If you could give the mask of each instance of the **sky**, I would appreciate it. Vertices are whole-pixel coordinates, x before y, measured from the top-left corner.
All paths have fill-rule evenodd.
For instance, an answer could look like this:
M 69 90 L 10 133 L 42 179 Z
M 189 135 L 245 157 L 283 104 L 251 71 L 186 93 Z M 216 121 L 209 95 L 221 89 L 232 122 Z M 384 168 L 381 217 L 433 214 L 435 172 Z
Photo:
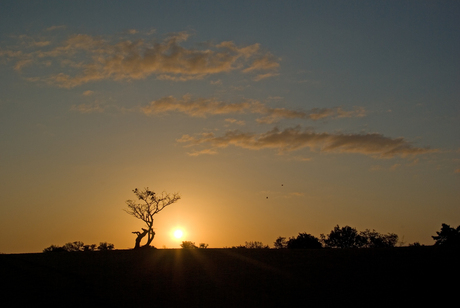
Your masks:
M 416 242 L 431 245 L 443 222 L 455 227 L 460 224 L 460 3 L 455 1 L 15 1 L 0 2 L 0 253 L 40 252 L 47 247 L 80 240 L 86 244 L 109 242 L 119 249 L 133 248 L 135 236 L 132 232 L 141 230 L 143 223 L 123 211 L 135 188 L 181 194 L 181 199 L 155 216 L 155 248 L 178 248 L 183 240 L 209 244 L 210 248 L 231 247 L 255 240 L 271 246 L 278 236 L 290 238 L 304 231 L 317 237 L 328 233 L 337 225 L 397 234 L 405 245 Z M 178 240 L 172 236 L 175 230 L 182 229 L 184 236 Z

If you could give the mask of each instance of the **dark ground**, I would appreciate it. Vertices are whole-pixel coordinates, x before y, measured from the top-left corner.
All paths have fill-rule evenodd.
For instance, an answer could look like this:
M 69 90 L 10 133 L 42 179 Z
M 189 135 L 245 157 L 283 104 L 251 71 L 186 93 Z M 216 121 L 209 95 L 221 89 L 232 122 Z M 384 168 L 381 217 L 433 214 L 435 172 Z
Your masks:
M 441 249 L 433 247 L 406 247 L 387 249 L 358 249 L 346 250 L 332 249 L 310 250 L 238 249 L 207 249 L 185 250 L 153 249 L 138 251 L 127 250 L 123 251 L 32 254 L 0 254 L 1 307 L 36 307 L 41 305 L 49 307 L 335 307 L 404 307 L 452 305 L 451 300 L 458 305 L 460 264 L 460 251 Z

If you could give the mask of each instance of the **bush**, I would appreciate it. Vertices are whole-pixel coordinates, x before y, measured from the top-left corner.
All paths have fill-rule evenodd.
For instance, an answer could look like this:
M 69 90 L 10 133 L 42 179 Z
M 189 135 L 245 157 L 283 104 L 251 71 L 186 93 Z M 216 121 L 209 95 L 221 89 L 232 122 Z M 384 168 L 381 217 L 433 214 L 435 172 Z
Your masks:
M 109 243 L 105 242 L 100 242 L 100 245 L 96 248 L 100 251 L 104 251 L 113 250 L 114 248 L 114 244 Z
M 322 248 L 322 245 L 319 239 L 312 235 L 305 233 L 299 233 L 299 235 L 295 238 L 293 237 L 288 240 L 287 244 L 287 248 L 290 249 L 317 249 Z
M 235 246 L 231 248 L 244 249 L 267 249 L 271 248 L 267 245 L 265 245 L 261 242 L 257 241 L 251 241 L 247 242 L 246 240 L 245 245 Z
M 62 247 L 54 245 L 52 245 L 48 247 L 43 250 L 43 253 L 56 252 L 66 252 L 66 250 Z
M 67 243 L 63 246 L 64 250 L 69 251 L 67 252 L 72 252 L 83 251 L 84 247 L 84 243 L 80 241 L 74 241 L 76 242 L 71 242 Z

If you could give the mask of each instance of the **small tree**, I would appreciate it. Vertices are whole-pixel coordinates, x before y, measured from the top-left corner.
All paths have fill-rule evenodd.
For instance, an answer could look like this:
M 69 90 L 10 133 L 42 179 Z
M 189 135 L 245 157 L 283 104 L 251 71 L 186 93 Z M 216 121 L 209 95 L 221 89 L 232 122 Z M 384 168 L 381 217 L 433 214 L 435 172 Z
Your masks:
M 319 239 L 312 235 L 305 233 L 299 233 L 299 235 L 295 238 L 293 237 L 288 240 L 287 244 L 287 248 L 290 249 L 317 249 L 322 248 L 322 245 Z
M 432 236 L 432 238 L 436 241 L 434 245 L 436 246 L 460 248 L 460 224 L 457 228 L 453 228 L 448 225 L 444 223 L 442 225 L 441 231 L 437 232 L 437 236 Z
M 147 235 L 147 243 L 141 247 L 149 247 L 155 235 L 153 228 L 154 216 L 164 209 L 166 207 L 176 202 L 181 198 L 179 194 L 176 193 L 170 194 L 163 192 L 160 196 L 147 188 L 143 190 L 134 189 L 133 192 L 141 203 L 137 203 L 131 199 L 126 201 L 128 207 L 125 211 L 136 218 L 142 220 L 145 224 L 147 228 L 142 228 L 142 232 L 139 231 L 131 232 L 137 235 L 135 242 L 135 249 L 140 248 L 140 244 L 143 238 Z

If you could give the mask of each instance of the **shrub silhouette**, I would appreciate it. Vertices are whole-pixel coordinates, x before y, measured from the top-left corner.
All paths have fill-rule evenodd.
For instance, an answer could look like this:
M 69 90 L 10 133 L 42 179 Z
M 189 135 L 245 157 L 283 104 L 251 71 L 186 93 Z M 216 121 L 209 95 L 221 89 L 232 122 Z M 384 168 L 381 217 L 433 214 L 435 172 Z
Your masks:
M 43 253 L 56 252 L 66 252 L 66 250 L 62 247 L 60 246 L 52 245 L 48 247 L 43 250 Z
M 257 241 L 251 241 L 247 242 L 246 240 L 245 245 L 234 246 L 231 248 L 236 249 L 267 249 L 271 248 L 267 245 L 265 245 L 261 242 Z
M 114 248 L 114 244 L 109 243 L 105 242 L 100 242 L 99 246 L 96 248 L 101 251 L 113 250 Z
M 95 244 L 88 245 L 84 245 L 84 243 L 80 241 L 74 241 L 76 242 L 71 242 L 67 243 L 62 246 L 51 245 L 43 250 L 44 253 L 55 252 L 82 252 L 95 251 L 96 249 L 100 251 L 113 250 L 114 248 L 114 244 L 109 243 L 105 242 L 101 242 L 99 246 L 97 246 L 97 249 Z
M 74 242 L 70 242 L 65 244 L 63 247 L 65 251 L 72 252 L 83 251 L 84 247 L 84 243 L 80 241 L 76 241 Z
M 194 242 L 188 241 L 183 241 L 181 245 L 180 246 L 184 249 L 194 249 L 198 248 L 195 244 Z
M 317 249 L 322 248 L 322 245 L 319 239 L 312 235 L 305 233 L 299 233 L 299 234 L 295 239 L 294 237 L 290 238 L 287 242 L 287 248 L 290 249 Z

